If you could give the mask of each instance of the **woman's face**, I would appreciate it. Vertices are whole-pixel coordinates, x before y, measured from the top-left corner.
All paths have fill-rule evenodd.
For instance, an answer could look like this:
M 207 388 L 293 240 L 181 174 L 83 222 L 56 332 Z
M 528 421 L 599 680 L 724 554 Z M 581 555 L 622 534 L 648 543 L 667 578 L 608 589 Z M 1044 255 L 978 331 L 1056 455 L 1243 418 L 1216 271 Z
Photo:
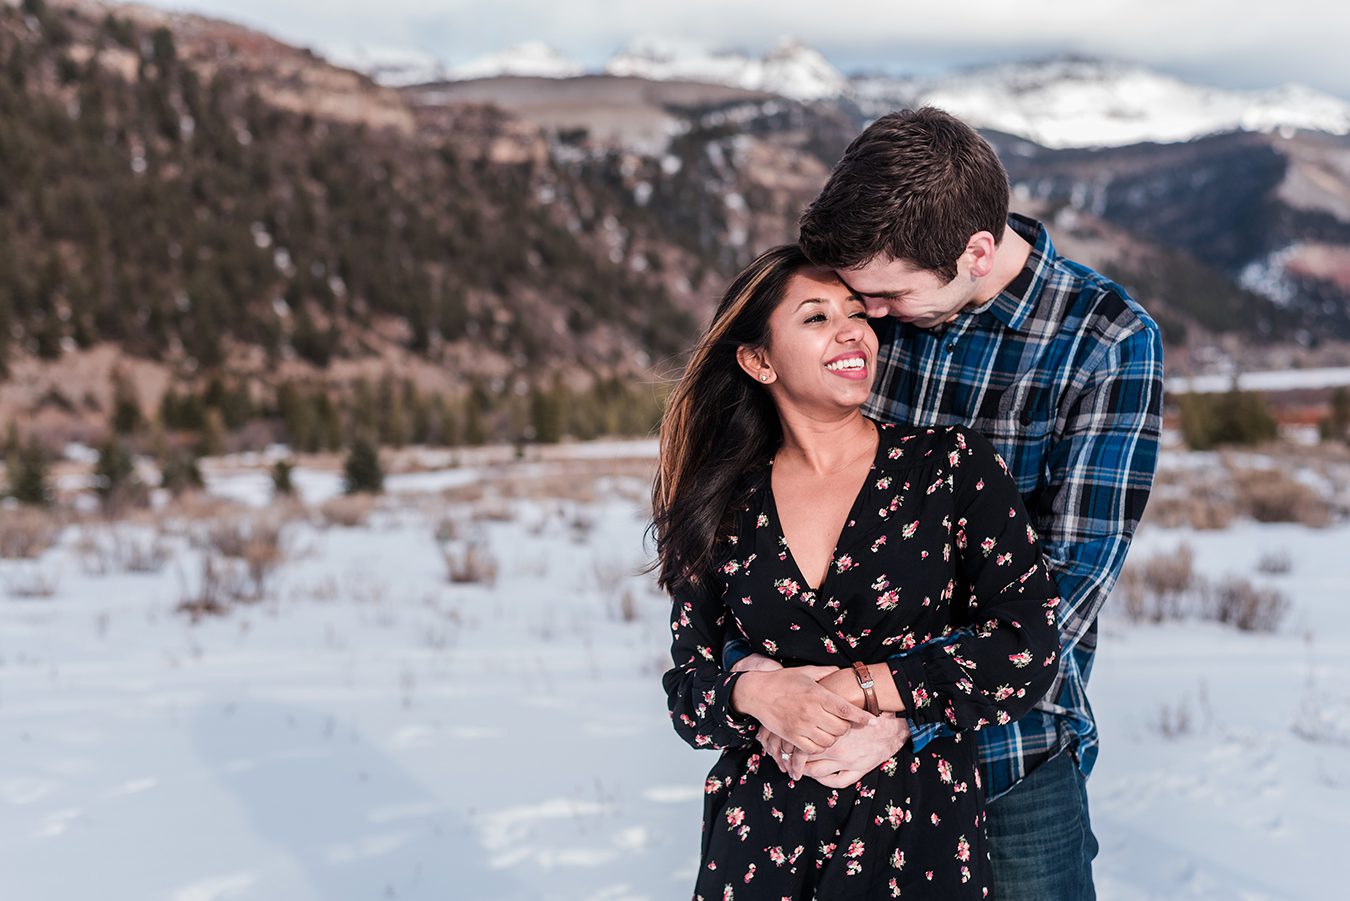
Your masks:
M 784 296 L 770 316 L 768 347 L 757 350 L 742 349 L 742 368 L 767 387 L 777 404 L 825 413 L 856 408 L 866 401 L 874 379 L 878 340 L 868 321 L 865 305 L 830 270 L 811 268 L 800 271 L 789 280 Z

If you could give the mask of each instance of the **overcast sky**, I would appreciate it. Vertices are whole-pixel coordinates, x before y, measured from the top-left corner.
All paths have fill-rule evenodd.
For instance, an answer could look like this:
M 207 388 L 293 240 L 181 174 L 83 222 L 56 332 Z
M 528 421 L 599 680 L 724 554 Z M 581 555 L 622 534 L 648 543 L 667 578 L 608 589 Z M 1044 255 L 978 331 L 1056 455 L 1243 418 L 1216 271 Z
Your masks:
M 931 74 L 958 66 L 1011 61 L 1074 52 L 1142 62 L 1201 83 L 1254 89 L 1295 81 L 1350 99 L 1350 7 L 1339 0 L 1024 0 L 1019 4 L 986 0 L 934 3 L 893 0 L 696 0 L 639 2 L 611 0 L 203 0 L 150 0 L 152 5 L 205 12 L 257 27 L 292 42 L 316 48 L 352 43 L 421 49 L 453 65 L 529 40 L 542 40 L 584 65 L 597 66 L 632 36 L 650 34 L 699 40 L 760 52 L 788 34 L 823 52 L 842 71 L 879 67 L 897 74 Z

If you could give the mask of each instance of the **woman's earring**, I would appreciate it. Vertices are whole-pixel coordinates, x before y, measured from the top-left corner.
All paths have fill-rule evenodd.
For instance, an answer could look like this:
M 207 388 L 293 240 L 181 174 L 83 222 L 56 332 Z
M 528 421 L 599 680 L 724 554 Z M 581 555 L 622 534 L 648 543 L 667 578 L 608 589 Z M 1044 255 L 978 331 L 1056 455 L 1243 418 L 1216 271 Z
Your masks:
M 761 373 L 758 378 L 763 382 L 767 383 L 769 379 L 769 375 L 766 373 Z

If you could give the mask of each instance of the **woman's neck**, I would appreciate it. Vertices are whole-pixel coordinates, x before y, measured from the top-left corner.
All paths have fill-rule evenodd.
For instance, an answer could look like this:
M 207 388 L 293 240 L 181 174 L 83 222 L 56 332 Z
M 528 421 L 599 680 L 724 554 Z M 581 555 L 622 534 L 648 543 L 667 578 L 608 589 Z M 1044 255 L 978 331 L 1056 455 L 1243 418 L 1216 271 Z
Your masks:
M 831 474 L 853 462 L 867 450 L 875 451 L 877 430 L 875 425 L 856 408 L 842 417 L 820 418 L 797 412 L 779 410 L 784 438 L 776 459 L 780 461 L 787 460 L 820 475 Z

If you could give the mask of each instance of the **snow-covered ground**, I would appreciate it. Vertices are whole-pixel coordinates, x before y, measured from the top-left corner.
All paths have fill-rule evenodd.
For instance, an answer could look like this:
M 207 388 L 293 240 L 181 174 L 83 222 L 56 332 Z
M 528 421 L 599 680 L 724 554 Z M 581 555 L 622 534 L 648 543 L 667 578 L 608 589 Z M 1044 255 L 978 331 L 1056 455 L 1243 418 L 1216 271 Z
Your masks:
M 71 527 L 39 561 L 0 560 L 0 882 L 5 901 L 308 899 L 687 899 L 697 860 L 702 780 L 715 755 L 688 749 L 670 729 L 659 677 L 668 664 L 668 603 L 636 569 L 645 561 L 646 480 L 634 457 L 653 452 L 649 444 L 609 445 L 613 466 L 591 445 L 519 462 L 484 454 L 480 462 L 396 477 L 363 526 L 347 527 L 298 518 L 282 532 L 288 557 L 269 581 L 265 599 L 195 623 L 173 609 L 200 586 L 200 554 L 187 535 L 205 527 L 162 510 L 157 524 Z M 1350 523 L 1321 529 L 1244 522 L 1221 532 L 1142 529 L 1135 553 L 1166 551 L 1185 537 L 1205 575 L 1241 574 L 1287 593 L 1293 609 L 1276 634 L 1247 634 L 1209 622 L 1130 625 L 1117 611 L 1105 618 L 1091 690 L 1104 745 L 1090 786 L 1101 898 L 1327 898 L 1338 894 L 1334 861 L 1350 825 Z M 256 516 L 267 480 L 237 464 L 210 469 L 211 489 Z M 499 565 L 495 583 L 449 583 L 442 547 L 461 553 L 474 544 Z M 144 546 L 156 528 L 173 555 L 158 573 L 118 571 L 135 535 Z M 333 472 L 300 470 L 296 478 L 309 500 L 320 503 L 338 488 Z M 1289 573 L 1258 574 L 1258 560 L 1273 551 L 1287 551 Z M 51 597 L 11 597 L 45 581 Z

